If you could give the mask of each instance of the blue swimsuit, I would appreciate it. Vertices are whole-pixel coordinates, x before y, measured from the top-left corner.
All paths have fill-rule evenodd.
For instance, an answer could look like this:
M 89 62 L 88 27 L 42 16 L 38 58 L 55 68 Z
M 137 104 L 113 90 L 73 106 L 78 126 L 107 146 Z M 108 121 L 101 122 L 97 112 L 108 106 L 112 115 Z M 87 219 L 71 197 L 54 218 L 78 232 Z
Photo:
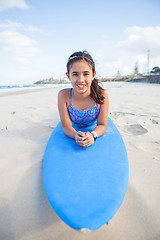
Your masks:
M 73 87 L 70 91 L 70 102 L 68 110 L 72 123 L 79 127 L 87 127 L 92 125 L 96 123 L 97 121 L 97 117 L 99 113 L 99 110 L 96 104 L 96 103 L 92 106 L 84 110 L 81 110 L 77 108 L 72 105 L 72 93 Z

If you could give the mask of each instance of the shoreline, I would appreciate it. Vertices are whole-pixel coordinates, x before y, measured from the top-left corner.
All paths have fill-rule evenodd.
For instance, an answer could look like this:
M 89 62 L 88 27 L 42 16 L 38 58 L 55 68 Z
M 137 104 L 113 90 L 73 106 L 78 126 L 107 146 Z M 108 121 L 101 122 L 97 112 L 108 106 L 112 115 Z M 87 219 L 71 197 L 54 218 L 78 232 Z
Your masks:
M 37 88 L 33 89 L 35 88 L 31 89 L 20 89 L 19 91 L 11 92 L 0 94 L 0 97 L 10 96 L 17 95 L 21 95 L 30 93 L 39 92 L 45 91 L 50 89 L 54 89 L 51 87 L 45 88 L 41 87 L 43 88 L 39 88 L 35 89 Z M 54 87 L 57 88 L 59 87 Z
M 28 86 L 29 85 L 24 85 L 24 87 L 20 85 L 14 86 L 12 88 L 12 85 L 2 86 L 0 86 L 0 96 L 4 95 L 5 96 L 13 93 L 25 93 L 28 91 L 35 91 L 47 89 L 65 87 L 71 86 L 71 84 L 67 82 L 66 83 L 50 84 L 32 84 Z M 111 80 L 103 81 L 98 82 L 103 85 L 104 84 L 109 84 L 107 85 L 115 84 L 115 85 L 119 83 L 120 84 L 141 84 L 154 85 L 158 85 L 160 84 L 155 82 L 155 83 L 144 81 L 138 81 L 137 79 L 133 79 L 128 81 L 124 81 L 119 79 L 115 80 Z
M 4 96 L 12 94 L 16 94 L 16 93 L 18 94 L 37 91 L 45 90 L 50 89 L 58 88 L 63 87 L 70 86 L 70 84 L 66 85 L 68 84 L 63 85 L 65 84 L 54 84 L 56 85 L 52 84 L 54 85 L 40 85 L 38 86 L 34 85 L 30 85 L 30 87 L 20 87 L 16 86 L 18 87 L 1 88 L 0 91 L 0 96 Z

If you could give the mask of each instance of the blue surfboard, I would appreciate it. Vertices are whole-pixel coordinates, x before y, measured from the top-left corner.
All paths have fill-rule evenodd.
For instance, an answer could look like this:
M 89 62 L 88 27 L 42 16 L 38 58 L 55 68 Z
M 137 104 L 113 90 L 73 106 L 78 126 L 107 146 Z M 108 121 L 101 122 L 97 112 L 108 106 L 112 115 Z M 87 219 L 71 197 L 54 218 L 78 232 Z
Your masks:
M 61 121 L 54 130 L 50 138 L 44 155 L 43 166 L 43 182 L 45 191 L 49 202 L 56 213 L 63 221 L 71 227 L 78 230 L 85 229 L 92 231 L 99 228 L 110 220 L 116 213 L 120 207 L 124 199 L 127 190 L 129 173 L 128 164 L 128 160 L 125 146 L 122 138 L 118 130 L 109 117 L 108 119 L 107 130 L 104 135 L 98 138 L 93 145 L 87 148 L 82 148 L 78 146 L 74 140 L 66 136 L 63 132 Z M 82 129 L 76 129 L 84 131 L 93 130 L 90 128 L 84 128 Z

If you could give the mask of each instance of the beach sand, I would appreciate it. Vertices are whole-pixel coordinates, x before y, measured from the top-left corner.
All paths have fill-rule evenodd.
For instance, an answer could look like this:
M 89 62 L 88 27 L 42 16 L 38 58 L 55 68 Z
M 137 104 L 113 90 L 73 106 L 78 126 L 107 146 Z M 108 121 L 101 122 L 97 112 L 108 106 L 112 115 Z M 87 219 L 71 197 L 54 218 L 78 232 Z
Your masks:
M 110 104 L 109 115 L 121 133 L 127 149 L 129 164 L 129 183 L 127 192 L 122 206 L 110 222 L 96 231 L 83 233 L 70 228 L 56 215 L 50 205 L 44 192 L 42 174 L 43 155 L 50 135 L 59 121 L 59 116 L 57 106 L 57 94 L 61 87 L 37 90 L 5 95 L 0 96 L 1 115 L 0 120 L 0 229 L 0 240 L 63 240 L 61 239 L 69 240 L 101 240 L 105 239 L 112 240 L 156 240 L 160 239 L 160 209 L 159 205 L 160 199 L 160 85 L 141 84 L 129 83 L 105 83 L 104 87 L 108 89 Z

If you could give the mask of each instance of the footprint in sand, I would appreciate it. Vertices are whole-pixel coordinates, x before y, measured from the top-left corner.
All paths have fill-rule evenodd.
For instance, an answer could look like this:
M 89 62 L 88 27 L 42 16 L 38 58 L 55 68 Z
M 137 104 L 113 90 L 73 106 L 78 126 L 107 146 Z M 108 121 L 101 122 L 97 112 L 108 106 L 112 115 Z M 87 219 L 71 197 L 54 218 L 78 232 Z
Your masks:
M 160 142 L 156 141 L 151 141 L 153 142 L 143 142 L 139 144 L 141 145 L 139 145 L 142 150 L 150 152 L 160 152 Z
M 155 119 L 150 119 L 152 122 L 152 124 L 158 124 L 158 121 L 154 120 Z
M 128 132 L 134 135 L 142 135 L 147 133 L 149 131 L 147 129 L 143 127 L 139 124 L 132 124 L 134 125 L 129 125 L 124 127 L 123 130 L 126 132 Z

